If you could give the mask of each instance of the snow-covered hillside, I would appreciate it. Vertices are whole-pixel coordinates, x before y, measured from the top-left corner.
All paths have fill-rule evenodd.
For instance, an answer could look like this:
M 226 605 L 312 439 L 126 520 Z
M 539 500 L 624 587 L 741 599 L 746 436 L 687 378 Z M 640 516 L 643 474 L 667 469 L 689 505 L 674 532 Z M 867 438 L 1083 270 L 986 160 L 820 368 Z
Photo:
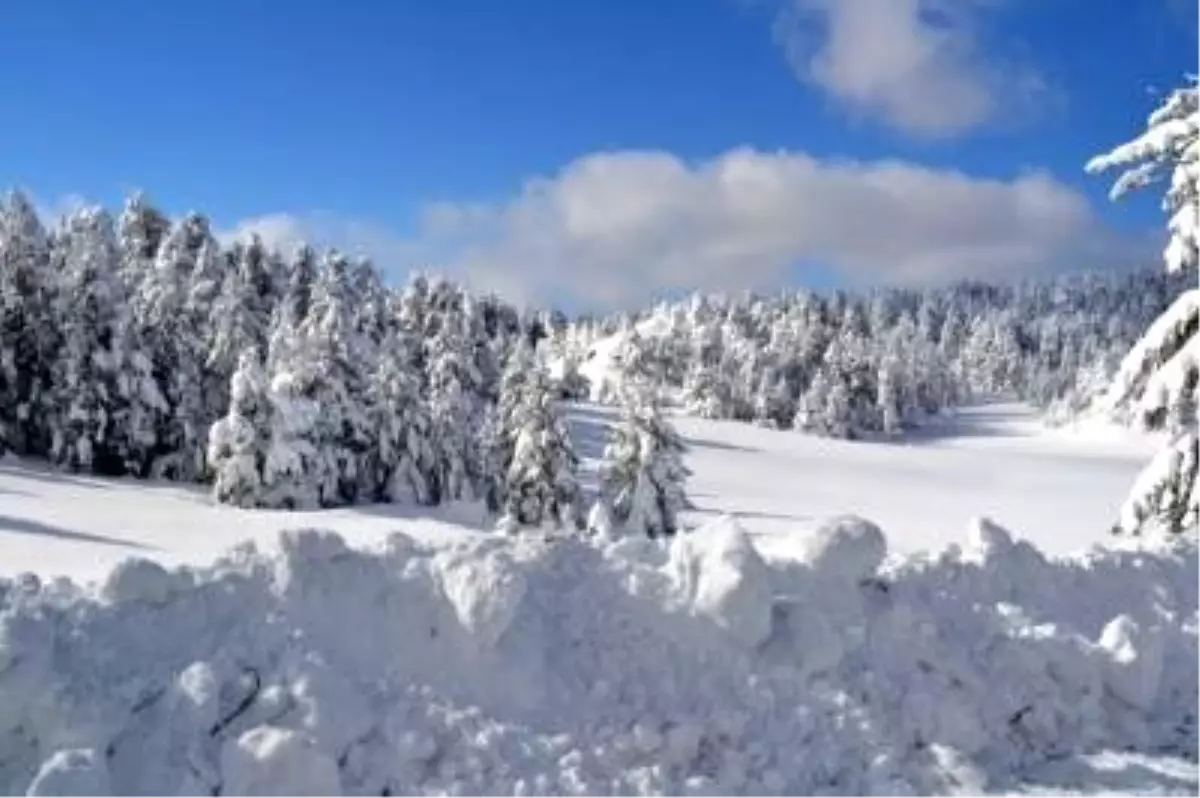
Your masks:
M 677 419 L 691 447 L 693 522 L 708 525 L 667 545 L 631 540 L 611 544 L 483 534 L 474 507 L 448 507 L 421 518 L 394 504 L 290 514 L 217 507 L 203 493 L 174 485 L 78 477 L 13 460 L 0 465 L 0 566 L 16 579 L 0 583 L 0 792 L 71 793 L 652 793 L 810 793 L 1142 790 L 1196 792 L 1197 554 L 1194 541 L 1141 549 L 1124 544 L 1063 561 L 1045 556 L 1101 540 L 1111 507 L 1151 442 L 1041 429 L 1016 407 L 997 406 L 964 413 L 951 426 L 904 445 L 835 442 L 741 424 Z M 612 416 L 608 408 L 580 405 L 570 414 L 587 484 Z M 1037 548 L 969 515 L 988 506 Z M 872 517 L 883 528 L 823 518 L 849 510 Z M 244 539 L 255 544 L 212 566 L 217 553 Z M 332 531 L 277 534 L 281 527 L 315 527 Z M 50 578 L 98 579 L 90 589 Z

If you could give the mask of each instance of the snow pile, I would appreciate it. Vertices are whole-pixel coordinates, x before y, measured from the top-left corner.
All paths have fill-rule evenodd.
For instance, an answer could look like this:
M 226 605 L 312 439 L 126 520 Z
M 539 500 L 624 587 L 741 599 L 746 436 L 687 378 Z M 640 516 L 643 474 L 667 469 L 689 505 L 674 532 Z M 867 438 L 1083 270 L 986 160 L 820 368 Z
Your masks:
M 600 793 L 912 793 L 1008 789 L 1048 759 L 1118 749 L 1196 757 L 1197 551 L 1194 541 L 1095 552 L 1075 560 L 1051 560 L 989 521 L 978 522 L 965 546 L 917 558 L 888 558 L 883 532 L 861 519 L 839 518 L 811 537 L 761 556 L 730 518 L 664 544 L 634 539 L 598 543 L 490 538 L 433 549 L 397 532 L 376 553 L 351 549 L 335 534 L 310 530 L 285 533 L 276 556 L 244 546 L 210 568 L 168 570 L 145 560 L 128 561 L 93 593 L 62 579 L 43 585 L 32 575 L 0 583 L 0 793 L 129 793 L 577 794 Z

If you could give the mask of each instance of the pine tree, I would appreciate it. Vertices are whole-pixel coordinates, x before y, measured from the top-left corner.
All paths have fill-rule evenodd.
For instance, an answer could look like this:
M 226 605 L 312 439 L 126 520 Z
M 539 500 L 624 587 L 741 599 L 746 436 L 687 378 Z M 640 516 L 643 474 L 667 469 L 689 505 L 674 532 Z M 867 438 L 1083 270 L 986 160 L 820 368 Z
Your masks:
M 313 292 L 317 277 L 317 255 L 311 247 L 305 245 L 297 248 L 291 263 L 287 285 L 281 305 L 282 312 L 287 315 L 287 323 L 293 328 L 297 329 L 307 321 L 312 303 Z
M 170 221 L 150 203 L 142 192 L 136 192 L 127 199 L 118 223 L 118 232 L 120 259 L 120 275 L 126 296 L 133 296 L 140 290 L 142 281 L 152 270 L 161 244 L 170 229 Z
M 314 509 L 339 504 L 337 494 L 338 473 L 328 439 L 328 427 L 322 423 L 321 388 L 316 355 L 309 346 L 310 341 L 301 331 L 289 329 L 292 340 L 286 340 L 287 358 L 274 353 L 267 358 L 272 364 L 267 395 L 270 409 L 263 471 L 262 506 L 289 509 Z M 284 335 L 274 335 L 272 344 L 279 345 L 284 342 Z
M 266 375 L 263 371 L 258 350 L 248 348 L 241 356 L 231 381 L 230 394 L 231 400 L 227 414 L 215 422 L 209 430 L 207 458 L 214 476 L 213 494 L 218 501 L 243 507 L 261 506 L 265 503 L 263 478 L 266 461 L 271 412 Z
M 1115 531 L 1136 534 L 1154 526 L 1175 533 L 1200 527 L 1200 490 L 1196 487 L 1200 454 L 1196 413 L 1200 363 L 1200 289 L 1191 286 L 1150 328 L 1121 365 L 1108 396 L 1109 407 L 1131 407 L 1142 422 L 1151 428 L 1168 429 L 1173 433 L 1172 443 L 1155 457 L 1138 478 L 1115 526 Z M 1168 273 L 1194 273 L 1200 263 L 1200 93 L 1195 76 L 1185 86 L 1171 93 L 1162 106 L 1150 115 L 1145 133 L 1086 164 L 1090 173 L 1116 168 L 1124 169 L 1110 193 L 1114 199 L 1170 175 L 1170 184 L 1162 204 L 1169 217 L 1169 240 L 1163 255 Z
M 114 414 L 118 407 L 120 358 L 119 337 L 121 325 L 118 313 L 117 250 L 114 226 L 111 218 L 103 209 L 91 208 L 74 213 L 67 221 L 62 239 L 62 289 L 56 311 L 64 337 L 54 368 L 51 457 L 54 462 L 73 470 L 95 470 L 100 473 L 122 473 L 123 460 L 113 448 Z
M 420 380 L 413 366 L 411 338 L 405 333 L 396 329 L 382 342 L 375 370 L 371 375 L 369 391 L 373 451 L 368 460 L 374 471 L 375 498 L 380 500 L 428 505 L 434 501 L 431 486 L 436 478 L 436 467 L 428 409 L 420 391 Z
M 53 311 L 56 302 L 55 277 L 51 270 L 51 242 L 30 201 L 21 192 L 13 192 L 0 207 L 0 451 L 12 450 L 22 454 L 45 455 L 50 447 L 49 415 L 52 385 L 51 365 L 58 349 L 61 333 Z
M 190 213 L 162 239 L 153 268 L 143 275 L 137 295 L 133 296 L 130 335 L 135 337 L 138 353 L 129 355 L 137 363 L 146 358 L 166 407 L 149 406 L 145 415 L 156 420 L 155 442 L 140 472 L 195 481 L 204 472 L 207 431 L 217 415 L 206 396 L 207 329 L 209 310 L 195 306 L 206 294 L 212 274 L 198 274 L 198 265 L 210 271 L 214 242 L 206 218 Z M 141 375 L 142 368 L 135 368 L 133 373 Z
M 439 503 L 469 498 L 468 489 L 472 487 L 473 469 L 478 457 L 473 433 L 479 420 L 476 414 L 476 401 L 470 392 L 472 360 L 463 332 L 461 316 L 451 308 L 442 313 L 437 331 L 427 342 L 426 356 L 428 392 L 437 470 L 433 494 Z
M 274 268 L 267 250 L 256 235 L 247 243 L 238 241 L 226 253 L 223 271 L 225 278 L 212 305 L 210 326 L 211 334 L 207 364 L 225 384 L 235 368 L 243 351 L 252 346 L 264 352 L 267 346 L 275 302 Z
M 535 355 L 525 338 L 518 337 L 510 351 L 500 378 L 497 404 L 486 411 L 480 434 L 481 478 L 478 495 L 484 498 L 490 513 L 502 512 L 506 498 L 508 473 L 512 463 L 517 440 L 522 424 L 521 414 L 527 399 L 526 394 L 531 378 L 536 374 L 538 367 Z
M 322 262 L 309 315 L 301 330 L 306 350 L 308 372 L 315 382 L 316 400 L 320 408 L 318 446 L 320 454 L 329 458 L 332 483 L 322 489 L 322 503 L 354 503 L 362 493 L 371 491 L 373 477 L 363 460 L 370 447 L 371 430 L 365 403 L 367 378 L 362 365 L 371 361 L 371 353 L 357 328 L 347 260 L 336 251 L 327 254 Z
M 519 527 L 536 527 L 562 529 L 578 529 L 581 524 L 579 501 L 580 491 L 576 474 L 578 462 L 567 426 L 556 398 L 553 384 L 545 370 L 539 367 L 532 372 L 522 392 L 522 400 L 514 420 L 518 425 L 512 460 L 506 476 L 505 514 L 500 523 L 501 528 L 512 531 Z
M 680 530 L 679 513 L 689 506 L 685 493 L 685 482 L 690 473 L 681 459 L 687 448 L 674 428 L 665 418 L 655 395 L 646 389 L 634 389 L 626 392 L 621 423 L 614 431 L 614 439 L 606 449 L 601 472 L 601 499 L 611 510 L 612 519 L 631 534 L 655 538 L 672 536 Z

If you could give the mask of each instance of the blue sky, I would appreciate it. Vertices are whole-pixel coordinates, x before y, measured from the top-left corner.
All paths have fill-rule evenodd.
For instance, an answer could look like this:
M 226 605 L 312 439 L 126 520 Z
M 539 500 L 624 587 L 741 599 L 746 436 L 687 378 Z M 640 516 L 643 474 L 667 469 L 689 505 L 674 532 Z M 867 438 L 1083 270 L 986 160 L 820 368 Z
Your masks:
M 49 208 L 78 196 L 112 205 L 138 186 L 170 212 L 201 209 L 223 230 L 255 230 L 282 244 L 301 236 L 370 252 L 393 273 L 422 262 L 519 297 L 568 303 L 625 304 L 682 288 L 737 289 L 811 280 L 852 284 L 932 282 L 964 276 L 1003 276 L 1153 257 L 1158 215 L 1155 196 L 1109 206 L 1106 179 L 1082 174 L 1087 157 L 1134 134 L 1154 104 L 1148 87 L 1169 87 L 1196 64 L 1196 7 L 1186 0 L 525 0 L 275 1 L 176 3 L 17 0 L 6 5 L 0 64 L 0 184 L 25 187 Z

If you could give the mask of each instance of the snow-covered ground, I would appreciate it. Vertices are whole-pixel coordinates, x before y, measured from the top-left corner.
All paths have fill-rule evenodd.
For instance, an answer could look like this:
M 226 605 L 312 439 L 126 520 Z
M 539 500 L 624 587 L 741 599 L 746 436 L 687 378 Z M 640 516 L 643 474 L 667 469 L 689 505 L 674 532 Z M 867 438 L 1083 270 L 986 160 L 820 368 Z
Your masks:
M 692 448 L 686 461 L 694 471 L 688 490 L 697 508 L 687 519 L 694 524 L 729 513 L 767 548 L 778 537 L 804 533 L 828 516 L 854 512 L 887 528 L 892 550 L 905 552 L 935 549 L 961 538 L 961 531 L 972 517 L 987 514 L 1050 553 L 1069 553 L 1103 538 L 1130 483 L 1154 449 L 1154 441 L 1102 426 L 1082 431 L 1045 429 L 1020 405 L 993 405 L 965 410 L 956 418 L 904 443 L 888 444 L 836 441 L 738 423 L 678 417 L 674 421 Z M 352 543 L 379 541 L 398 528 L 421 540 L 460 539 L 479 525 L 477 508 L 426 509 L 380 505 L 297 514 L 240 510 L 214 504 L 203 489 L 175 484 L 103 479 L 62 473 L 36 463 L 0 462 L 0 575 L 26 571 L 87 579 L 101 575 L 129 555 L 151 557 L 167 564 L 204 563 L 247 538 L 271 546 L 281 527 L 307 526 L 334 529 Z M 572 422 L 587 485 L 617 412 L 605 406 L 585 405 L 572 409 Z
M 895 549 L 908 552 L 939 548 L 956 540 L 967 521 L 977 515 L 989 515 L 1048 553 L 1063 554 L 1085 548 L 1106 535 L 1134 478 L 1154 452 L 1159 442 L 1098 424 L 1085 429 L 1046 429 L 1024 406 L 999 404 L 963 409 L 953 419 L 927 427 L 905 441 L 889 444 L 843 441 L 769 430 L 735 422 L 715 422 L 679 417 L 678 426 L 693 448 L 689 462 L 696 472 L 689 489 L 701 516 L 732 512 L 753 532 L 788 534 L 801 532 L 829 515 L 855 512 L 885 526 Z
M 182 487 L 72 476 L 20 462 L 0 463 L 0 571 L 17 579 L 0 582 L 0 793 L 357 793 L 620 793 L 1196 792 L 1197 552 L 1193 542 L 1141 547 L 1105 539 L 1112 512 L 1154 442 L 1100 430 L 1042 430 L 1017 406 L 974 409 L 901 445 L 834 442 L 731 423 L 677 419 L 691 449 L 693 521 L 709 525 L 666 546 L 636 540 L 608 544 L 480 534 L 473 508 L 452 508 L 432 518 L 401 507 L 367 507 L 293 515 L 215 507 L 202 492 Z M 573 410 L 573 431 L 590 475 L 613 411 L 586 405 Z M 828 523 L 826 516 L 847 511 L 868 517 L 883 529 L 856 522 Z M 989 513 L 1035 547 L 971 517 Z M 1107 546 L 1069 559 L 1048 558 L 1099 541 Z M 256 543 L 213 565 L 219 553 L 246 539 Z M 277 535 L 281 527 L 317 527 L 328 531 Z M 98 581 L 86 590 L 52 576 Z

